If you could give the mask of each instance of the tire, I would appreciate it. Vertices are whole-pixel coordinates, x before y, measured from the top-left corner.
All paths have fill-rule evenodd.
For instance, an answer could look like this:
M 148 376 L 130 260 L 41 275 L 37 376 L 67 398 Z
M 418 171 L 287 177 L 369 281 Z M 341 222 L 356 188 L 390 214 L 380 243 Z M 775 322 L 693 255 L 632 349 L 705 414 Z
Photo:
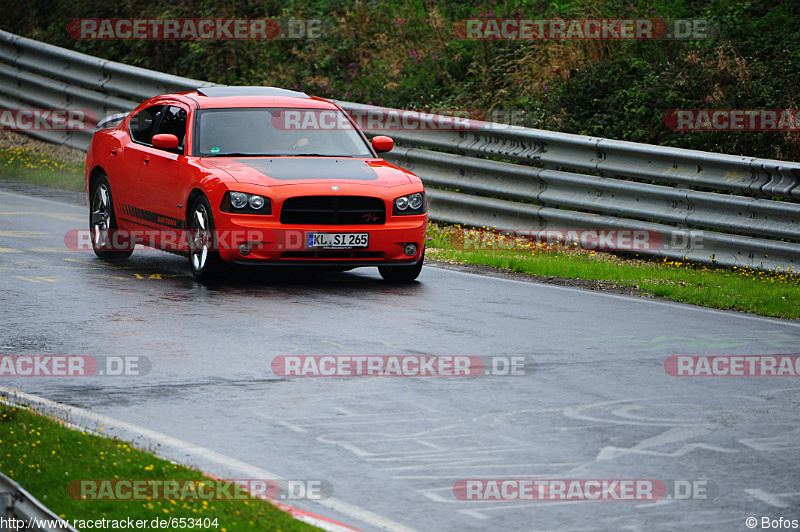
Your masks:
M 95 253 L 100 259 L 108 261 L 119 261 L 124 260 L 131 256 L 134 247 L 129 240 L 118 228 L 114 210 L 113 199 L 110 184 L 106 175 L 101 174 L 94 182 L 90 194 L 91 199 L 89 217 L 89 224 L 91 235 L 92 246 Z
M 210 204 L 205 196 L 199 196 L 191 205 L 187 226 L 188 232 L 189 256 L 192 273 L 195 279 L 204 284 L 212 284 L 220 280 L 226 265 L 221 259 L 219 253 L 216 249 L 215 227 Z
M 411 283 L 419 276 L 424 262 L 424 250 L 421 258 L 416 264 L 408 266 L 380 266 L 378 267 L 380 275 L 386 282 L 395 283 Z

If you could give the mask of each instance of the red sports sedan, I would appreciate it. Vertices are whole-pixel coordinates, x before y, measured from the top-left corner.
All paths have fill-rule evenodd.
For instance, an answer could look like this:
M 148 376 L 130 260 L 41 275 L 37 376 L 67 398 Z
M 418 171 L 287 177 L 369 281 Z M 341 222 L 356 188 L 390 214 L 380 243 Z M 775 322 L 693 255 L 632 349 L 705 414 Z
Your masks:
M 125 116 L 106 121 L 93 136 L 86 162 L 86 188 L 90 204 L 90 227 L 94 251 L 102 260 L 128 259 L 137 243 L 169 251 L 188 254 L 193 275 L 201 282 L 214 281 L 228 264 L 325 266 L 341 270 L 364 266 L 377 266 L 382 277 L 391 282 L 411 282 L 419 275 L 423 264 L 427 218 L 427 201 L 421 180 L 412 173 L 382 160 L 377 154 L 393 149 L 393 139 L 379 135 L 370 142 L 346 113 L 334 103 L 299 92 L 267 87 L 212 87 L 186 93 L 163 95 L 150 99 Z

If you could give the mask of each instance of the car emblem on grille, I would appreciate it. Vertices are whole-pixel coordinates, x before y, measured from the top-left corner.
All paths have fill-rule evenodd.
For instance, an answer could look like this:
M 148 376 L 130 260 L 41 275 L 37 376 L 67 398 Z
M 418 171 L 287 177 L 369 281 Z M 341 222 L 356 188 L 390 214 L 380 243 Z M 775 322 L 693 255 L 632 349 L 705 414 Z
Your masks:
M 336 191 L 340 190 L 339 189 L 339 187 L 337 186 L 331 186 L 331 190 Z

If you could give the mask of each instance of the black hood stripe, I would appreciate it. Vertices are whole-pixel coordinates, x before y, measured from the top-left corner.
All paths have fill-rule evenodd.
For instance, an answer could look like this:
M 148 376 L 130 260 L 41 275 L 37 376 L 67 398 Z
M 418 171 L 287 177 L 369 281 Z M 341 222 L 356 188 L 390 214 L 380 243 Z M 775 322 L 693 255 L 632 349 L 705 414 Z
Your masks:
M 294 158 L 281 158 L 235 159 L 235 161 L 252 168 L 270 178 L 285 181 L 328 179 L 339 181 L 348 180 L 374 181 L 378 179 L 378 173 L 363 160 L 347 158 L 314 157 L 300 159 Z

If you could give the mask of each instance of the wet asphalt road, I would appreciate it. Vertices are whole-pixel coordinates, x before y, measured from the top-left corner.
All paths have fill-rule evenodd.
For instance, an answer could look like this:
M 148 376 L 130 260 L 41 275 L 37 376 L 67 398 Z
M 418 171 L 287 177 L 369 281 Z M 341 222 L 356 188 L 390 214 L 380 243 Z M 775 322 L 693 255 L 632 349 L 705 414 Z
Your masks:
M 69 230 L 86 228 L 87 208 L 0 192 L 0 355 L 113 355 L 146 357 L 153 367 L 147 376 L 72 378 L 1 378 L 0 384 L 134 423 L 213 450 L 291 479 L 320 479 L 331 483 L 336 498 L 385 518 L 395 529 L 438 530 L 746 530 L 746 517 L 800 518 L 800 380 L 796 378 L 679 378 L 666 375 L 663 361 L 670 355 L 761 355 L 799 353 L 800 324 L 650 300 L 478 276 L 426 266 L 415 285 L 403 287 L 384 284 L 373 267 L 322 280 L 287 280 L 254 273 L 212 289 L 193 281 L 185 258 L 159 252 L 140 251 L 120 267 L 104 264 L 90 252 L 67 250 L 62 239 Z M 404 354 L 503 356 L 524 356 L 528 375 L 466 378 L 280 378 L 269 365 L 279 355 L 400 355 Z M 452 487 L 460 479 L 645 479 L 707 481 L 711 498 L 652 502 L 481 502 L 456 500 Z M 337 519 L 364 530 L 380 529 L 366 514 L 333 511 L 314 501 L 293 501 L 296 506 Z

